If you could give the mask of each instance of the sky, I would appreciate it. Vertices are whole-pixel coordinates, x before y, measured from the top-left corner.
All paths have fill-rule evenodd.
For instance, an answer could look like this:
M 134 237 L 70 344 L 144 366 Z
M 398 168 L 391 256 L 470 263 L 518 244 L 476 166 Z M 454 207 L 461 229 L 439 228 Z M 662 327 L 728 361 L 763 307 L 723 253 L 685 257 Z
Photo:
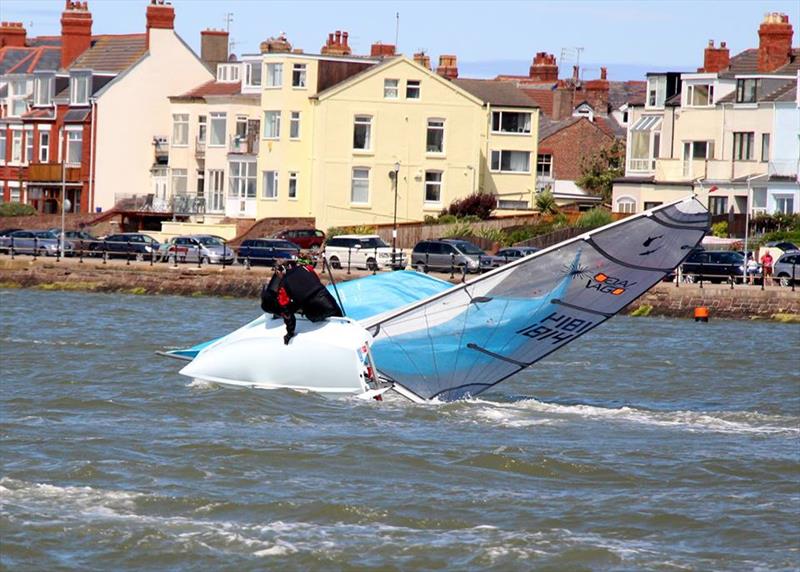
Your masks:
M 800 45 L 800 2 L 793 0 L 568 0 L 489 1 L 457 0 L 436 1 L 396 0 L 265 1 L 261 0 L 172 0 L 176 11 L 176 31 L 199 54 L 200 31 L 209 28 L 224 29 L 229 26 L 234 53 L 258 53 L 260 41 L 284 31 L 294 47 L 316 54 L 331 31 L 348 30 L 354 53 L 367 54 L 373 42 L 393 43 L 399 28 L 398 51 L 408 55 L 424 49 L 436 66 L 439 54 L 457 54 L 460 77 L 493 77 L 498 74 L 526 74 L 535 53 L 543 50 L 559 57 L 561 77 L 569 76 L 579 54 L 584 79 L 598 78 L 600 65 L 608 68 L 610 80 L 642 79 L 647 71 L 692 71 L 702 64 L 703 51 L 709 39 L 727 42 L 732 54 L 758 45 L 757 29 L 766 12 L 786 12 L 795 29 L 794 46 Z M 135 33 L 144 31 L 147 0 L 89 0 L 94 33 Z M 24 22 L 29 35 L 58 35 L 64 0 L 1 0 L 0 20 Z

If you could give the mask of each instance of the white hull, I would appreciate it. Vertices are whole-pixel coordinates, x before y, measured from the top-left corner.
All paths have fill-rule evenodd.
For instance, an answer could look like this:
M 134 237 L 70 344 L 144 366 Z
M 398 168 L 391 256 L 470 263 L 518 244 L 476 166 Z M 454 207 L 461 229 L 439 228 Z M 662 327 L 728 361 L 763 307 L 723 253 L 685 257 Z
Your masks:
M 234 332 L 202 350 L 180 373 L 194 379 L 225 385 L 267 389 L 284 388 L 338 395 L 369 395 L 376 388 L 368 384 L 371 372 L 368 350 L 372 337 L 356 322 L 346 318 L 332 318 L 315 324 L 298 316 L 296 334 L 287 346 L 282 339 L 286 332 L 283 320 L 267 318 L 263 323 L 255 323 Z

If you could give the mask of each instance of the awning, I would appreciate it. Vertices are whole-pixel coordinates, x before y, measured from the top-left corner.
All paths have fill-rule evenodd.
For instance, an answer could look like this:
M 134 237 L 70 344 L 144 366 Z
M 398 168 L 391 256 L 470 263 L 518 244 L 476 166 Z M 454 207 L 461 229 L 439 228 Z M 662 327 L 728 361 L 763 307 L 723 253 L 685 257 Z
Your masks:
M 649 115 L 641 117 L 631 128 L 630 127 L 631 131 L 651 131 L 660 129 L 662 121 L 662 116 Z

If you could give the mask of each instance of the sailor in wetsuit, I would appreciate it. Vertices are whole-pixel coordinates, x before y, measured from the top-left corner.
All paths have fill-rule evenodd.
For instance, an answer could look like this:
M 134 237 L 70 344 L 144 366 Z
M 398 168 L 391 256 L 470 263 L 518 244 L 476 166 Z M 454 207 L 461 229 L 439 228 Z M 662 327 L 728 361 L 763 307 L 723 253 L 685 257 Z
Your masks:
M 264 311 L 283 318 L 287 331 L 283 342 L 288 345 L 290 340 L 295 334 L 296 322 L 295 313 L 299 311 L 311 322 L 317 322 L 335 316 L 343 316 L 342 312 L 335 300 L 321 282 L 313 268 L 310 264 L 297 264 L 292 261 L 285 267 L 281 266 L 276 268 L 275 272 L 269 283 L 262 288 L 261 299 L 261 306 Z

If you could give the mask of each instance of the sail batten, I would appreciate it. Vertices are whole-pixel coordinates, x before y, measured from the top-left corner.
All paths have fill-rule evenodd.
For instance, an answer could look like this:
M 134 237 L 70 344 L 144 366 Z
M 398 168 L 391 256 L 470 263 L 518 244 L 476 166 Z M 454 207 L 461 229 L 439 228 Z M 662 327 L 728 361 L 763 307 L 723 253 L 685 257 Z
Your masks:
M 502 267 L 468 282 L 365 324 L 374 337 L 371 349 L 379 374 L 421 399 L 451 400 L 481 393 L 592 330 L 630 304 L 675 268 L 702 239 L 708 226 L 708 212 L 695 198 L 665 205 L 611 224 Z M 657 218 L 660 213 L 678 222 L 668 226 Z

